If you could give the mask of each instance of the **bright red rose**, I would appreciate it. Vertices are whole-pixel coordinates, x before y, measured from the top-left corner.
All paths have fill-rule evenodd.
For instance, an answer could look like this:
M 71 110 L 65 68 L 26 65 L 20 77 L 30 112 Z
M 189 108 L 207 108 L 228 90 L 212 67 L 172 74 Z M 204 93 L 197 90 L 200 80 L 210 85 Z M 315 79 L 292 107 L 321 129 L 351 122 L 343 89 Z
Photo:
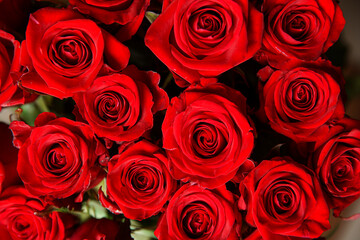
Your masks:
M 349 129 L 341 133 L 330 139 L 313 154 L 311 158 L 310 164 L 320 180 L 324 189 L 328 196 L 330 208 L 334 208 L 334 215 L 339 216 L 341 211 L 346 207 L 360 197 L 360 184 L 359 186 L 360 177 L 360 124 L 358 124 L 357 128 Z
M 29 71 L 25 71 L 19 80 L 24 87 L 60 98 L 70 97 L 77 92 L 82 92 L 88 89 L 103 66 L 105 61 L 110 66 L 104 66 L 116 70 L 121 70 L 127 65 L 129 58 L 129 50 L 111 35 L 97 26 L 95 22 L 85 18 L 81 15 L 68 9 L 43 8 L 31 14 L 26 33 L 26 40 L 22 42 L 21 63 Z
M 15 121 L 11 123 L 10 128 L 13 132 L 14 136 L 14 145 L 20 148 L 18 158 L 18 164 L 17 168 L 19 175 L 28 191 L 34 195 L 39 196 L 45 196 L 48 198 L 65 198 L 73 195 L 78 194 L 76 201 L 81 201 L 84 192 L 102 180 L 105 174 L 103 170 L 98 166 L 97 161 L 106 156 L 106 148 L 96 139 L 94 134 L 90 127 L 83 123 L 73 121 L 66 118 L 56 118 L 55 114 L 51 113 L 42 113 L 35 119 L 35 127 L 31 127 L 20 121 Z
M 288 157 L 277 157 L 270 160 L 264 160 L 250 172 L 240 184 L 239 190 L 241 195 L 239 201 L 239 209 L 247 211 L 246 218 L 246 222 L 257 229 L 264 240 L 276 239 L 279 240 L 287 240 L 291 237 L 308 238 L 314 238 L 318 237 L 326 230 L 330 228 L 329 219 L 329 209 L 318 181 L 313 171 L 300 164 L 293 161 Z
M 19 58 L 20 54 L 20 45 L 18 41 L 10 34 L 1 30 L 0 31 L 0 111 L 2 107 L 12 106 L 14 105 L 23 104 L 34 99 L 30 94 L 23 91 L 14 83 L 13 76 L 11 72 L 20 70 Z
M 160 76 L 154 72 L 146 72 L 138 70 L 135 66 L 129 66 L 119 74 L 98 77 L 88 91 L 75 95 L 74 99 L 77 105 L 78 110 L 82 118 L 87 121 L 99 137 L 105 137 L 114 141 L 129 141 L 134 140 L 142 136 L 145 132 L 153 127 L 153 115 L 158 111 L 166 108 L 169 100 L 166 92 L 158 87 Z
M 219 239 L 234 240 L 240 238 L 237 233 L 240 228 L 241 220 L 241 215 L 236 211 L 234 195 L 224 187 L 214 190 L 209 190 L 196 185 L 186 184 L 177 191 L 170 201 L 165 212 L 159 219 L 155 234 L 160 240 L 168 240 L 166 239 L 181 240 L 199 239 L 206 240 Z
M 107 184 L 107 193 L 108 197 L 105 197 L 102 191 L 99 191 L 101 203 L 112 212 L 116 214 L 123 213 L 127 218 L 141 220 L 148 218 L 160 212 L 176 188 L 176 182 L 171 176 L 167 168 L 167 159 L 159 147 L 147 141 L 144 140 L 139 142 L 131 144 L 122 152 L 112 158 L 108 165 Z
M 124 41 L 130 39 L 132 35 L 136 33 L 137 30 L 141 24 L 143 19 L 145 15 L 146 10 L 150 4 L 150 0 L 111 0 L 113 1 L 94 0 L 90 1 L 86 0 L 69 0 L 70 4 L 77 10 L 84 14 L 88 15 L 106 24 L 110 24 L 117 23 L 122 25 L 117 35 L 121 41 Z
M 112 221 L 108 219 L 94 219 L 92 218 L 79 226 L 69 239 L 70 240 L 78 240 L 82 239 L 91 240 L 120 240 L 118 239 L 125 240 L 131 240 L 130 232 L 129 220 L 124 223 Z
M 344 108 L 341 97 L 341 89 L 343 81 L 340 71 L 332 66 L 327 62 L 322 62 L 302 63 L 293 67 L 288 70 L 277 70 L 271 74 L 263 89 L 263 103 L 266 115 L 272 128 L 276 131 L 292 139 L 297 142 L 323 142 L 330 133 L 332 124 L 344 116 Z
M 307 60 L 315 60 L 319 58 L 322 53 L 326 52 L 329 47 L 338 39 L 345 24 L 345 21 L 340 8 L 335 0 L 265 0 L 262 6 L 262 10 L 265 20 L 265 29 L 263 39 L 263 45 L 256 57 L 260 62 L 267 62 L 272 66 L 276 68 L 280 67 L 286 62 L 296 59 Z
M 8 233 L 9 237 L 4 239 L 23 240 L 33 239 L 40 240 L 61 240 L 65 239 L 65 228 L 58 212 L 42 213 L 42 211 L 45 211 L 47 206 L 42 201 L 31 194 L 23 187 L 10 187 L 3 192 L 0 196 L 0 206 L 2 206 L 0 210 L 0 228 Z M 5 236 L 1 235 L 2 239 Z
M 0 137 L 1 135 L 0 142 L 0 194 L 2 189 L 4 189 L 9 186 L 18 184 L 22 183 L 18 175 L 17 170 L 17 166 L 18 150 L 12 144 L 12 140 L 13 136 L 7 125 L 3 123 L 0 123 Z
M 170 105 L 167 110 L 162 127 L 163 137 L 163 145 L 169 157 L 169 164 L 171 173 L 176 179 L 180 179 L 185 182 L 189 180 L 208 188 L 215 188 L 224 184 L 233 178 L 241 165 L 247 160 L 253 148 L 254 142 L 254 134 L 247 117 L 246 112 L 246 99 L 241 93 L 223 84 L 217 83 L 204 87 L 200 86 L 187 88 L 179 97 L 172 98 Z
M 255 9 L 248 0 L 214 0 L 210 1 L 206 0 L 174 0 L 158 17 L 149 28 L 145 38 L 145 43 L 154 53 L 174 74 L 183 78 L 186 82 L 176 82 L 181 86 L 198 82 L 202 77 L 212 78 L 251 58 L 260 47 L 263 29 L 263 15 Z

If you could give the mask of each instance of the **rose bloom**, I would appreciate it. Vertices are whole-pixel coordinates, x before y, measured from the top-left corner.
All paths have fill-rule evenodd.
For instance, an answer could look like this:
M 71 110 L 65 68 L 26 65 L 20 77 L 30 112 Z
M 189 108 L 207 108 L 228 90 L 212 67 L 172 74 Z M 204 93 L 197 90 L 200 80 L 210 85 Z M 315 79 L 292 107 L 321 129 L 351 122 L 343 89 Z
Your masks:
M 2 206 L 0 210 L 0 232 L 2 239 L 9 240 L 19 240 L 23 239 L 26 240 L 30 239 L 43 240 L 61 240 L 65 239 L 65 228 L 58 212 L 54 211 L 49 213 L 41 213 L 48 207 L 42 201 L 31 194 L 23 187 L 17 186 L 15 187 L 11 187 L 5 190 L 0 196 L 0 206 Z
M 74 8 L 82 13 L 90 16 L 96 19 L 105 24 L 110 24 L 117 23 L 121 25 L 119 32 L 117 33 L 117 37 L 122 41 L 130 39 L 133 34 L 135 34 L 141 24 L 143 19 L 145 15 L 146 10 L 150 3 L 150 0 L 113 0 L 109 1 L 97 0 L 90 1 L 86 0 L 70 0 L 69 2 Z
M 129 221 L 124 222 L 124 223 L 107 219 L 97 219 L 91 218 L 91 219 L 80 225 L 71 236 L 68 240 L 78 240 L 82 239 L 93 240 L 120 240 L 118 239 L 125 240 L 132 240 L 130 233 L 131 232 L 130 228 Z
M 257 229 L 264 240 L 277 239 L 281 240 L 289 239 L 289 237 L 310 238 L 314 238 L 318 237 L 326 230 L 330 228 L 329 219 L 329 209 L 318 181 L 313 171 L 300 164 L 293 161 L 288 157 L 277 157 L 270 160 L 264 160 L 250 172 L 240 184 L 239 190 L 241 195 L 239 201 L 239 208 L 242 210 L 247 210 L 246 217 L 246 222 Z
M 75 95 L 74 99 L 80 115 L 76 118 L 82 118 L 87 121 L 99 137 L 105 137 L 114 141 L 130 141 L 138 138 L 153 126 L 153 116 L 157 111 L 165 109 L 168 104 L 168 97 L 165 91 L 159 88 L 160 75 L 154 72 L 146 72 L 138 70 L 135 66 L 129 66 L 119 74 L 115 74 L 99 77 L 94 82 L 88 91 Z
M 342 12 L 335 0 L 264 0 L 262 7 L 262 12 L 264 13 L 265 25 L 263 40 L 263 45 L 256 58 L 261 62 L 267 62 L 273 67 L 278 68 L 282 66 L 286 61 L 290 61 L 294 59 L 309 60 L 315 60 L 331 46 L 337 41 L 344 26 L 345 22 Z
M 330 139 L 314 153 L 310 160 L 310 164 L 319 178 L 326 193 L 327 193 L 331 209 L 334 208 L 334 215 L 339 216 L 341 211 L 346 207 L 360 197 L 360 188 L 359 184 L 360 178 L 360 129 L 359 131 L 360 124 L 358 124 L 357 128 L 348 129 Z
M 241 217 L 240 213 L 236 211 L 234 195 L 229 191 L 224 186 L 215 190 L 209 190 L 196 185 L 184 184 L 175 194 L 171 199 L 164 214 L 159 219 L 157 228 L 154 233 L 157 238 L 161 240 L 170 239 L 179 240 L 200 239 L 204 240 L 217 239 L 223 239 L 232 240 L 239 239 L 237 232 L 240 228 L 241 221 L 238 221 Z
M 344 116 L 344 108 L 341 97 L 342 76 L 329 62 L 322 62 L 305 63 L 301 63 L 284 70 L 278 70 L 273 72 L 263 88 L 263 103 L 266 115 L 272 128 L 276 131 L 292 139 L 297 142 L 313 142 L 325 140 L 326 136 L 330 134 L 332 122 L 335 122 Z
M 35 127 L 31 127 L 20 121 L 15 121 L 11 123 L 10 128 L 13 132 L 14 136 L 14 145 L 20 148 L 18 158 L 18 164 L 17 168 L 19 175 L 28 191 L 36 196 L 45 196 L 48 198 L 65 198 L 76 194 L 78 195 L 76 201 L 81 201 L 84 192 L 102 180 L 104 176 L 104 171 L 97 164 L 97 160 L 106 156 L 106 148 L 96 139 L 94 134 L 90 127 L 83 123 L 73 121 L 66 118 L 56 118 L 55 114 L 51 113 L 42 113 L 35 119 Z
M 12 133 L 8 128 L 9 126 L 3 123 L 0 123 L 0 137 L 1 135 L 0 142 L 0 192 L 9 186 L 20 184 L 22 184 L 17 172 L 18 149 L 13 146 L 12 141 L 13 138 Z
M 178 97 L 173 98 L 170 105 L 167 110 L 162 127 L 163 137 L 163 145 L 169 157 L 169 164 L 171 173 L 176 179 L 180 179 L 185 182 L 189 180 L 208 188 L 215 188 L 224 184 L 235 176 L 238 169 L 248 158 L 253 148 L 254 140 L 254 135 L 246 114 L 246 99 L 241 93 L 223 84 L 217 83 L 204 87 L 200 86 L 194 87 L 190 87 L 186 90 Z
M 167 168 L 167 159 L 159 147 L 145 140 L 136 143 L 132 143 L 121 152 L 113 157 L 110 161 L 108 167 L 107 182 L 107 198 L 101 190 L 99 192 L 99 198 L 102 204 L 112 212 L 116 214 L 123 213 L 127 218 L 141 220 L 148 218 L 162 211 L 165 204 L 169 199 L 177 186 L 175 181 L 171 176 Z
M 12 74 L 13 71 L 18 71 L 20 67 L 19 61 L 20 51 L 20 43 L 16 40 L 14 36 L 4 31 L 0 30 L 0 108 L 10 106 L 22 104 L 35 99 L 35 97 L 19 88 L 14 82 L 14 77 Z
M 150 27 L 145 37 L 145 43 L 150 49 L 175 75 L 185 80 L 185 81 L 177 79 L 180 86 L 185 86 L 192 83 L 197 82 L 202 78 L 212 78 L 251 58 L 260 47 L 263 28 L 263 17 L 261 13 L 257 11 L 253 5 L 246 0 L 214 0 L 210 1 L 206 0 L 176 0 L 171 2 L 169 6 L 159 16 Z
M 19 80 L 24 87 L 60 98 L 71 97 L 74 93 L 84 91 L 88 89 L 99 72 L 103 67 L 107 69 L 121 70 L 127 65 L 129 58 L 129 50 L 111 35 L 97 26 L 95 22 L 85 18 L 81 15 L 68 9 L 43 8 L 31 14 L 26 32 L 26 40 L 22 42 L 21 49 L 22 47 L 21 63 L 27 70 L 22 75 Z M 104 66 L 104 60 L 108 65 Z

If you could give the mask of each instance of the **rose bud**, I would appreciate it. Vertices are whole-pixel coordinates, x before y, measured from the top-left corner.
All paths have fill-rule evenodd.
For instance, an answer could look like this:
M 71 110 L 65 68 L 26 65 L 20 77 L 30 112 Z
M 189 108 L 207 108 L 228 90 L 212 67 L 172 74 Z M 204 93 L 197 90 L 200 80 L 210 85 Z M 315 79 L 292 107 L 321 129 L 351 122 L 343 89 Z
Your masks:
M 233 178 L 242 164 L 246 162 L 253 148 L 254 142 L 254 136 L 253 129 L 250 125 L 246 112 L 246 99 L 241 93 L 223 84 L 217 83 L 205 87 L 199 86 L 187 88 L 179 97 L 172 98 L 170 105 L 167 110 L 162 127 L 163 137 L 163 145 L 169 157 L 169 163 L 171 174 L 177 179 L 184 181 L 191 181 L 208 188 L 217 188 Z
M 18 164 L 17 168 L 19 175 L 28 191 L 34 195 L 49 198 L 65 198 L 73 195 L 77 195 L 76 201 L 82 201 L 82 196 L 85 191 L 94 186 L 103 179 L 105 172 L 101 169 L 97 163 L 98 159 L 102 157 L 106 154 L 106 149 L 95 137 L 94 133 L 89 126 L 83 123 L 73 121 L 66 118 L 56 118 L 55 114 L 51 113 L 42 113 L 35 119 L 35 127 L 31 127 L 21 121 L 15 121 L 11 123 L 10 128 L 13 132 L 14 138 L 14 145 L 20 148 L 18 156 Z
M 265 27 L 261 50 L 257 54 L 256 59 L 262 63 L 268 63 L 275 68 L 279 68 L 284 64 L 293 60 L 299 59 L 308 61 L 312 60 L 316 60 L 338 39 L 345 24 L 345 20 L 343 16 L 340 8 L 335 0 L 264 0 L 262 7 L 262 12 L 264 13 Z
M 19 80 L 24 87 L 53 96 L 60 98 L 70 97 L 77 92 L 82 92 L 88 89 L 99 72 L 104 65 L 104 61 L 108 64 L 104 67 L 116 70 L 121 70 L 127 65 L 130 54 L 128 48 L 119 42 L 110 34 L 98 27 L 95 22 L 85 18 L 81 15 L 68 9 L 43 8 L 31 14 L 26 32 L 26 40 L 22 42 L 21 49 L 22 53 L 20 61 L 22 66 L 28 70 L 21 76 Z
M 127 218 L 141 220 L 148 218 L 162 211 L 165 204 L 169 199 L 177 186 L 176 182 L 171 176 L 167 168 L 167 159 L 159 147 L 145 140 L 130 144 L 126 147 L 124 151 L 113 157 L 109 163 L 108 167 L 107 182 L 107 198 L 101 190 L 99 192 L 99 198 L 102 204 L 112 212 L 116 214 L 123 213 Z
M 238 204 L 240 210 L 246 210 L 246 222 L 253 227 L 257 228 L 260 234 L 264 240 L 276 239 L 283 240 L 293 237 L 302 238 L 314 238 L 318 237 L 326 230 L 330 228 L 329 219 L 329 209 L 318 181 L 313 171 L 287 157 L 276 157 L 270 160 L 264 160 L 250 172 L 240 184 L 239 190 L 241 195 Z
M 186 86 L 193 83 L 197 83 L 202 78 L 213 78 L 252 57 L 260 47 L 263 29 L 263 15 L 247 0 L 215 0 L 211 1 L 203 0 L 175 0 L 170 3 L 149 28 L 145 37 L 145 43 L 156 56 L 173 72 L 179 86 Z M 165 1 L 167 5 L 169 1 Z
M 190 239 L 200 239 L 204 240 L 219 239 L 223 239 L 232 240 L 239 239 L 238 232 L 241 222 L 236 220 L 242 219 L 240 213 L 236 211 L 234 195 L 223 186 L 215 190 L 209 190 L 196 185 L 184 184 L 175 194 L 171 199 L 164 214 L 159 219 L 155 234 L 160 240 L 171 239 L 177 240 Z
M 51 212 L 47 212 L 48 205 L 44 204 L 42 201 L 31 194 L 23 187 L 18 186 L 7 188 L 0 196 L 0 205 L 2 206 L 0 210 L 0 232 L 2 239 L 9 240 L 33 239 L 56 240 L 61 240 L 65 239 L 65 229 L 64 224 L 60 217 L 58 212 L 55 211 Z
M 129 141 L 134 140 L 142 136 L 145 132 L 153 127 L 153 114 L 166 108 L 168 104 L 168 97 L 165 91 L 159 88 L 158 85 L 160 79 L 160 75 L 154 72 L 146 72 L 138 70 L 135 66 L 129 66 L 119 74 L 114 74 L 96 78 L 93 84 L 87 92 L 75 95 L 74 98 L 79 114 L 76 119 L 83 119 L 88 122 L 98 136 L 107 138 L 114 141 Z

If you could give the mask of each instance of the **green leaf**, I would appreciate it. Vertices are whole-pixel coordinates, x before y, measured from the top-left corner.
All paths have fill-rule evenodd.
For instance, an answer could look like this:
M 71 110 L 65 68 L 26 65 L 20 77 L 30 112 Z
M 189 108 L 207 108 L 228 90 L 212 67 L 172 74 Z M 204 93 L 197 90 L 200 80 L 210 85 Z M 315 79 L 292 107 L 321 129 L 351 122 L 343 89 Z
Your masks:
M 152 23 L 156 20 L 155 19 L 159 16 L 159 14 L 149 11 L 148 10 L 145 14 L 145 16 L 151 24 Z

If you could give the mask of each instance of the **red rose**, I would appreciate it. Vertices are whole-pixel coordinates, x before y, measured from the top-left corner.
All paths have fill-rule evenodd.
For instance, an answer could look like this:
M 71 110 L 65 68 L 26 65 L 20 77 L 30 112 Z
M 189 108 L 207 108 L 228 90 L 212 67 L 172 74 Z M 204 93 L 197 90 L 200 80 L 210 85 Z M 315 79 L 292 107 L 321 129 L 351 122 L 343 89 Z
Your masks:
M 264 160 L 248 174 L 240 184 L 239 188 L 241 196 L 239 202 L 239 208 L 242 210 L 247 210 L 246 218 L 246 222 L 257 229 L 264 240 L 274 239 L 281 240 L 287 240 L 291 237 L 308 238 L 314 238 L 318 237 L 326 230 L 330 228 L 329 219 L 329 210 L 319 183 L 313 172 L 309 169 L 293 161 L 288 157 L 277 157 L 270 160 Z
M 262 62 L 267 62 L 272 66 L 278 68 L 282 66 L 284 62 L 296 59 L 307 60 L 315 60 L 319 58 L 322 53 L 326 52 L 329 47 L 338 39 L 345 24 L 345 21 L 340 8 L 335 0 L 265 0 L 262 6 L 262 10 L 265 20 L 265 29 L 263 39 L 263 45 L 257 56 L 258 60 Z
M 91 218 L 91 219 L 87 221 L 78 227 L 75 232 L 70 238 L 70 240 L 78 240 L 82 239 L 93 240 L 98 240 L 102 239 L 111 240 L 131 240 L 129 222 L 127 221 L 123 223 L 112 221 L 108 219 L 95 219 Z
M 333 67 L 326 62 L 316 62 L 312 63 L 303 63 L 287 70 L 280 70 L 273 72 L 263 88 L 264 107 L 266 116 L 270 122 L 271 127 L 276 131 L 292 139 L 297 142 L 312 142 L 325 140 L 326 136 L 330 134 L 330 130 L 332 123 L 340 119 L 344 116 L 344 107 L 342 102 L 340 93 L 343 80 L 341 74 Z
M 247 160 L 253 148 L 254 140 L 253 130 L 248 121 L 246 114 L 246 99 L 237 91 L 223 84 L 217 83 L 204 87 L 200 86 L 187 88 L 179 97 L 172 98 L 170 105 L 167 110 L 165 118 L 162 126 L 163 138 L 163 145 L 169 157 L 170 171 L 175 178 L 184 181 L 189 181 L 196 182 L 205 187 L 210 188 L 215 188 L 224 184 L 233 178 L 241 165 Z
M 21 64 L 29 70 L 20 77 L 21 84 L 25 87 L 60 98 L 71 97 L 74 93 L 84 91 L 88 89 L 104 64 L 104 59 L 114 70 L 120 70 L 127 65 L 129 57 L 129 50 L 111 35 L 97 26 L 94 22 L 68 9 L 43 8 L 31 14 L 26 33 L 26 39 L 22 44 Z
M 121 41 L 124 41 L 130 39 L 132 35 L 136 33 L 137 30 L 141 24 L 143 19 L 145 15 L 145 12 L 150 3 L 150 0 L 123 0 L 111 1 L 95 0 L 91 1 L 83 0 L 69 0 L 70 4 L 74 6 L 74 8 L 82 13 L 90 16 L 106 24 L 110 24 L 117 23 L 121 25 L 120 31 L 117 35 Z
M 17 172 L 17 168 L 18 150 L 12 144 L 12 139 L 13 137 L 11 132 L 6 124 L 0 123 L 0 137 L 1 135 L 0 142 L 0 194 L 2 189 L 4 189 L 10 186 L 18 184 L 22 184 Z
M 142 220 L 158 213 L 169 199 L 176 187 L 176 182 L 171 176 L 167 168 L 167 159 L 158 146 L 144 140 L 130 145 L 122 152 L 112 158 L 108 165 L 107 184 L 107 192 L 108 198 L 105 197 L 102 191 L 99 191 L 100 196 L 100 200 L 104 206 L 114 213 L 123 213 L 126 217 L 131 219 Z
M 37 196 L 44 196 L 56 198 L 65 198 L 75 194 L 79 194 L 76 200 L 81 202 L 83 193 L 101 180 L 104 176 L 104 171 L 95 163 L 98 159 L 105 156 L 106 149 L 99 143 L 90 127 L 83 123 L 73 121 L 66 118 L 56 118 L 55 114 L 51 113 L 42 113 L 35 119 L 35 127 L 31 127 L 20 121 L 15 121 L 11 123 L 10 128 L 13 132 L 14 136 L 14 145 L 20 148 L 18 158 L 18 164 L 17 168 L 20 177 L 28 191 Z
M 189 83 L 197 82 L 203 77 L 212 78 L 251 58 L 260 47 L 263 28 L 263 16 L 246 0 L 214 0 L 210 1 L 204 0 L 177 0 L 172 2 L 165 10 L 153 23 L 148 30 L 145 39 L 145 43 L 154 53 L 174 74 L 179 76 Z M 183 82 L 177 82 L 182 86 L 187 85 Z
M 160 240 L 166 239 L 181 240 L 200 239 L 204 240 L 217 239 L 224 239 L 231 240 L 240 239 L 236 232 L 239 230 L 241 221 L 235 221 L 241 217 L 234 207 L 235 201 L 234 195 L 223 187 L 216 190 L 208 190 L 196 185 L 186 184 L 177 191 L 170 201 L 165 212 L 159 219 L 155 234 Z
M 339 216 L 341 211 L 346 207 L 360 197 L 360 187 L 359 183 L 360 179 L 360 129 L 359 131 L 360 124 L 356 129 L 347 130 L 337 135 L 329 140 L 315 152 L 311 158 L 311 165 L 319 178 L 322 185 L 329 198 L 330 207 L 334 209 L 334 215 Z
M 65 228 L 58 212 L 42 213 L 42 211 L 45 211 L 47 206 L 42 201 L 31 194 L 23 187 L 12 187 L 5 190 L 0 196 L 0 206 L 2 206 L 0 210 L 0 228 L 7 231 L 10 238 L 4 238 L 7 239 L 19 240 L 23 239 L 26 240 L 30 239 L 47 240 L 61 240 L 65 239 Z M 2 239 L 5 236 L 1 235 Z
M 14 82 L 13 78 L 14 76 L 10 73 L 14 71 L 18 71 L 20 67 L 19 62 L 20 49 L 20 45 L 18 41 L 10 34 L 1 30 L 0 31 L 0 111 L 2 107 L 12 106 L 14 105 L 23 104 L 34 99 L 30 94 L 25 92 L 19 88 Z
M 168 98 L 166 92 L 158 87 L 160 76 L 154 72 L 146 72 L 138 70 L 135 66 L 129 66 L 120 74 L 115 74 L 96 78 L 90 89 L 84 93 L 78 94 L 73 97 L 76 103 L 80 114 L 89 124 L 99 137 L 105 137 L 115 141 L 130 141 L 138 138 L 153 126 L 153 116 L 157 111 L 165 109 L 168 104 Z

